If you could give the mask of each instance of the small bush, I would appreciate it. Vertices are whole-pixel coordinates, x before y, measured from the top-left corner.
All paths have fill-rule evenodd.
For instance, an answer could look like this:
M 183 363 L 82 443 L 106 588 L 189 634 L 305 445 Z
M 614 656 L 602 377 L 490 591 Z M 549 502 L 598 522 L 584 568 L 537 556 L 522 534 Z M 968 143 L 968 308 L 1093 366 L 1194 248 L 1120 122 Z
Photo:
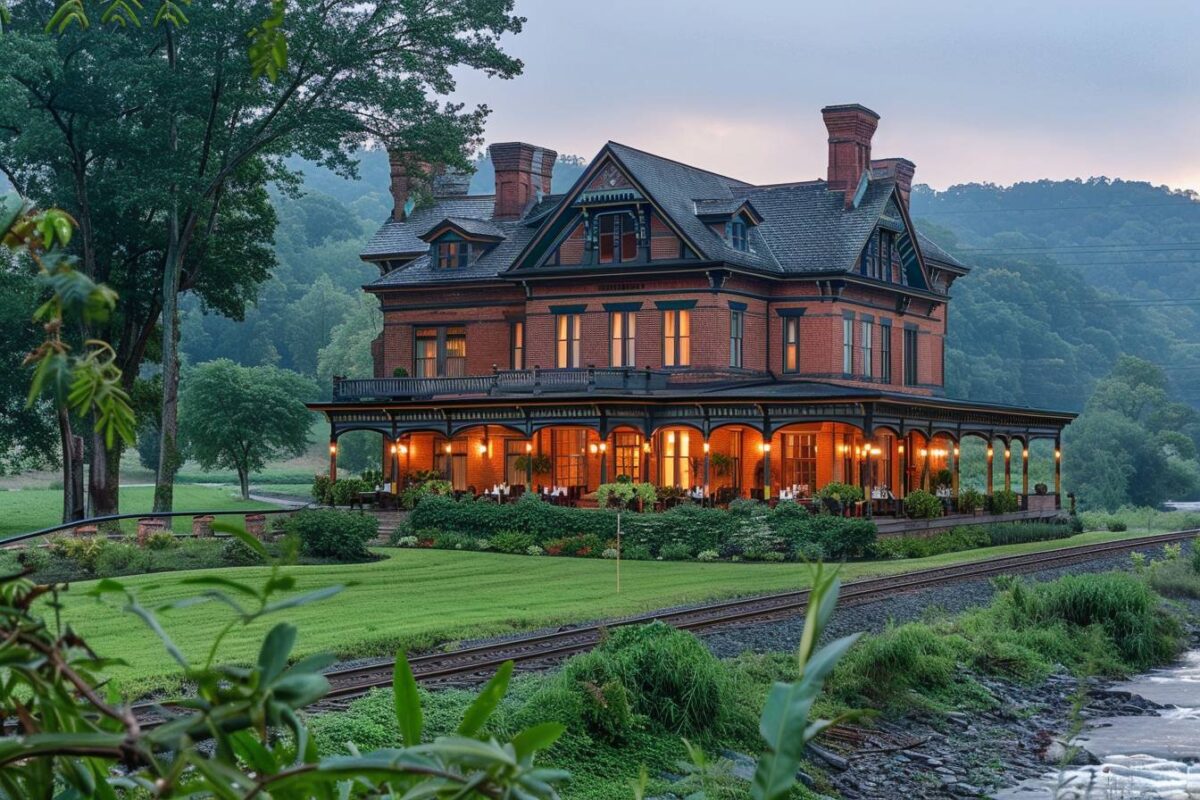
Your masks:
M 327 475 L 317 474 L 313 479 L 311 491 L 311 495 L 315 503 L 323 505 L 327 505 L 331 504 L 331 485 L 332 483 Z
M 906 495 L 903 501 L 906 514 L 911 518 L 918 519 L 930 519 L 942 516 L 944 508 L 941 500 L 933 494 L 920 490 L 916 490 Z
M 526 549 L 526 555 L 535 556 L 540 556 L 545 554 L 545 550 L 541 547 L 537 545 L 532 545 Z
M 330 487 L 329 494 L 332 505 L 346 506 L 353 502 L 359 493 L 372 490 L 374 486 L 369 486 L 365 481 L 355 478 L 347 478 L 334 481 Z
M 1016 493 L 1010 490 L 1000 490 L 994 492 L 991 496 L 987 497 L 985 504 L 987 511 L 992 514 L 999 514 L 1012 513 L 1018 511 L 1020 507 L 1020 498 Z
M 937 694 L 953 685 L 957 658 L 949 640 L 926 623 L 910 623 L 896 627 L 889 627 L 879 634 L 862 638 L 838 664 L 826 685 L 826 691 L 833 697 L 851 707 L 867 704 L 884 706 L 901 699 L 910 691 Z
M 260 554 L 246 545 L 239 539 L 231 537 L 223 543 L 221 555 L 223 561 L 232 566 L 246 566 L 263 564 L 263 559 Z
M 110 577 L 148 572 L 153 558 L 153 554 L 134 545 L 123 543 L 111 543 L 104 548 L 96 559 L 95 572 L 98 577 Z
M 363 514 L 347 513 L 331 509 L 300 511 L 290 517 L 287 524 L 288 533 L 299 538 L 303 552 L 307 555 L 343 561 L 354 561 L 371 557 L 366 545 L 378 535 L 378 521 L 375 517 Z
M 609 547 L 604 550 L 602 554 L 602 558 L 612 560 L 616 560 L 619 556 L 619 551 L 614 547 Z
M 149 550 L 160 551 L 172 549 L 178 546 L 178 542 L 174 534 L 167 531 L 158 531 L 146 537 L 144 546 Z
M 692 548 L 688 545 L 683 543 L 672 543 L 663 546 L 660 552 L 660 556 L 665 560 L 672 561 L 690 560 L 693 554 Z
M 1074 532 L 1069 524 L 1056 523 L 1018 522 L 1016 523 L 1003 523 L 981 526 L 988 536 L 990 545 L 994 546 L 1069 538 Z
M 1117 518 L 1111 518 L 1106 525 L 1108 531 L 1113 532 L 1123 532 L 1127 530 L 1127 524 L 1123 521 Z
M 433 537 L 433 546 L 438 549 L 463 550 L 474 550 L 478 549 L 478 540 L 472 537 L 456 533 L 439 533 Z
M 530 534 L 518 531 L 504 531 L 493 535 L 490 539 L 492 549 L 498 552 L 509 553 L 526 553 L 531 546 L 536 544 L 534 537 Z
M 958 512 L 966 514 L 973 514 L 984 506 L 984 495 L 980 492 L 972 488 L 961 489 L 958 495 L 957 504 Z
M 417 546 L 418 542 L 418 537 L 411 535 L 398 537 L 393 543 L 394 545 L 399 547 L 412 548 Z
M 88 573 L 94 574 L 97 560 L 99 556 L 108 543 L 107 539 L 100 537 L 91 537 L 77 538 L 59 537 L 51 540 L 49 547 L 51 555 L 74 562 L 81 569 Z
M 718 552 L 714 550 L 705 550 L 698 553 L 696 557 L 697 560 L 703 562 L 712 562 L 718 560 L 720 556 Z

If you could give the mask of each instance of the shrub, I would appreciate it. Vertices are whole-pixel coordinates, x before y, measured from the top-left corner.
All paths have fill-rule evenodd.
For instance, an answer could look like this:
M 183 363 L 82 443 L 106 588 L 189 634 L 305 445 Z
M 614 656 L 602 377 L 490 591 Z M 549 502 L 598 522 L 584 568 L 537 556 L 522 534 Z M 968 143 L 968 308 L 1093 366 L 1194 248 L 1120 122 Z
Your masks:
M 439 549 L 464 550 L 476 550 L 478 541 L 473 537 L 468 536 L 456 533 L 446 533 L 442 532 L 437 534 L 433 538 L 433 547 Z
M 809 559 L 819 559 L 840 560 L 868 555 L 876 539 L 877 531 L 873 522 L 863 519 L 835 517 L 828 515 L 811 515 L 793 529 L 795 538 L 791 541 L 793 551 Z
M 78 538 L 58 537 L 51 540 L 49 547 L 50 554 L 73 562 L 81 569 L 89 573 L 94 573 L 96 562 L 100 554 L 108 543 L 107 539 L 100 537 L 90 537 Z
M 665 560 L 676 561 L 689 560 L 693 554 L 691 547 L 686 544 L 680 543 L 673 543 L 663 546 L 660 552 L 660 556 Z
M 570 659 L 557 677 L 551 690 L 563 690 L 576 695 L 581 720 L 589 731 L 611 742 L 622 742 L 634 726 L 634 715 L 629 691 L 623 681 L 619 664 L 609 653 L 591 652 Z M 531 701 L 543 706 L 544 699 L 536 696 Z
M 175 548 L 178 544 L 176 537 L 171 533 L 167 531 L 158 531 L 146 537 L 144 546 L 149 550 L 160 551 Z
M 945 553 L 973 549 L 988 546 L 990 542 L 987 533 L 979 528 L 971 527 L 957 527 L 931 537 L 895 537 L 878 540 L 873 549 L 877 557 L 895 559 L 922 558 Z
M 661 623 L 618 628 L 595 650 L 599 657 L 611 659 L 614 672 L 628 692 L 634 712 L 644 715 L 671 731 L 685 735 L 693 735 L 709 730 L 720 722 L 724 713 L 724 700 L 728 691 L 725 672 L 720 662 L 698 638 Z
M 607 559 L 613 560 L 617 559 L 619 555 L 619 551 L 614 547 L 609 547 L 604 550 L 602 554 L 602 558 Z
M 534 537 L 530 534 L 518 531 L 504 531 L 493 535 L 490 539 L 492 549 L 499 552 L 508 553 L 526 553 L 531 546 L 536 544 Z
M 543 548 L 537 545 L 532 545 L 526 550 L 526 554 L 532 556 L 540 556 L 546 554 Z
M 454 490 L 451 482 L 440 478 L 440 473 L 438 477 L 429 478 L 410 483 L 401 490 L 399 497 L 400 505 L 406 509 L 413 509 L 425 498 L 431 496 L 450 496 Z
M 333 481 L 330 487 L 331 504 L 345 506 L 351 503 L 359 493 L 372 490 L 374 486 L 368 486 L 365 481 L 355 478 L 346 478 Z
M 712 562 L 718 560 L 720 554 L 715 550 L 705 550 L 698 553 L 696 557 L 697 560 L 703 562 Z
M 396 546 L 409 548 L 416 547 L 418 542 L 418 538 L 412 535 L 398 537 L 394 542 Z
M 549 555 L 558 555 L 582 557 L 599 557 L 605 548 L 605 541 L 595 534 L 579 534 L 574 536 L 564 537 L 554 540 L 545 543 L 545 552 Z
M 956 664 L 955 654 L 948 637 L 942 636 L 929 625 L 922 623 L 910 623 L 896 627 L 889 627 L 879 634 L 864 638 L 851 649 L 835 668 L 826 686 L 832 696 L 852 706 L 862 705 L 863 701 L 879 705 L 887 705 L 913 689 L 934 693 L 947 689 L 953 683 Z
M 299 511 L 291 516 L 287 524 L 288 533 L 299 538 L 303 552 L 307 555 L 343 561 L 362 560 L 371 557 L 366 545 L 378 535 L 378 521 L 374 516 L 342 512 L 332 509 Z
M 95 572 L 98 577 L 109 577 L 149 572 L 153 554 L 134 545 L 122 543 L 111 543 L 102 549 L 95 562 Z
M 231 537 L 223 543 L 221 555 L 223 561 L 232 566 L 245 566 L 256 565 L 264 563 L 261 555 L 237 538 Z
M 1123 521 L 1117 518 L 1110 518 L 1106 526 L 1110 532 L 1123 532 L 1127 530 L 1127 524 Z
M 653 484 L 619 480 L 614 483 L 601 484 L 597 490 L 596 499 L 600 508 L 618 507 L 635 508 L 639 499 L 645 507 L 652 506 L 656 500 L 656 491 Z
M 931 493 L 921 490 L 917 490 L 909 493 L 905 496 L 903 501 L 906 514 L 911 518 L 918 519 L 930 519 L 942 516 L 944 508 L 941 500 Z
M 327 475 L 318 474 L 313 477 L 311 492 L 314 501 L 319 504 L 326 505 L 331 504 L 331 481 Z
M 621 553 L 621 558 L 629 560 L 651 560 L 653 557 L 648 549 L 644 546 L 633 544 L 635 545 L 622 546 Z
M 1016 512 L 1020 507 L 1020 498 L 1016 493 L 1010 490 L 1000 490 L 994 492 L 991 496 L 987 497 L 985 502 L 985 506 L 988 512 L 992 514 L 1002 514 Z
M 1003 523 L 981 526 L 988 536 L 989 544 L 993 546 L 1069 538 L 1073 533 L 1071 525 L 1063 523 L 1049 523 L 1019 522 L 1017 523 Z
M 957 503 L 958 511 L 965 514 L 973 514 L 984 506 L 984 495 L 980 492 L 972 488 L 961 489 L 958 495 Z
M 1192 570 L 1198 574 L 1200 574 L 1200 539 L 1193 539 L 1191 545 L 1191 564 Z
M 864 496 L 862 489 L 860 487 L 845 483 L 839 482 L 830 482 L 823 487 L 819 492 L 819 496 L 823 498 L 830 498 L 836 500 L 844 505 L 846 505 L 863 500 Z

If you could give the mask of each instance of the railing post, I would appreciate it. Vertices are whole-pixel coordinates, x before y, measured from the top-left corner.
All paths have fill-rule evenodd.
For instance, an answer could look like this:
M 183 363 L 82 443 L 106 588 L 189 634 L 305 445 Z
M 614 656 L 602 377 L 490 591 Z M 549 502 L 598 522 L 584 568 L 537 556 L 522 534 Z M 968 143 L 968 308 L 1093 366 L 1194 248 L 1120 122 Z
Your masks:
M 533 394 L 541 394 L 540 381 L 540 365 L 534 365 L 532 372 L 533 388 Z
M 594 391 L 595 385 L 595 365 L 589 364 L 587 368 L 586 376 L 587 384 L 587 391 Z

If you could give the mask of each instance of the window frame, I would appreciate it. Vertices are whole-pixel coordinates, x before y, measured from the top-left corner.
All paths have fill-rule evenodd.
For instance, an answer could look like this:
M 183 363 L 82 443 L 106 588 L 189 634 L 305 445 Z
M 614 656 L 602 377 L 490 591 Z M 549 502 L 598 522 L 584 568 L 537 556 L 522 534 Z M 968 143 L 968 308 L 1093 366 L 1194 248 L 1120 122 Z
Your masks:
M 460 239 L 446 239 L 437 241 L 435 253 L 437 270 L 451 270 L 465 268 L 470 262 L 470 242 Z
M 786 432 L 782 434 L 781 471 L 781 486 L 807 486 L 809 494 L 816 492 L 817 476 L 817 434 L 812 432 Z
M 749 227 L 745 221 L 739 218 L 736 218 L 730 221 L 729 226 L 730 233 L 729 238 L 729 243 L 732 248 L 741 252 L 749 252 L 749 246 L 748 235 Z
M 854 348 L 854 315 L 851 313 L 843 316 L 842 323 L 843 332 L 842 355 L 842 371 L 844 376 L 853 376 Z
M 562 313 L 556 314 L 555 327 L 556 336 L 555 345 L 555 363 L 557 369 L 576 369 L 580 367 L 581 357 L 581 313 Z
M 903 355 L 904 359 L 904 386 L 919 386 L 919 329 L 906 327 L 904 331 Z
M 675 309 L 662 309 L 663 351 L 662 363 L 664 368 L 681 368 L 690 367 L 691 309 Z M 672 320 L 672 324 L 668 326 L 668 320 Z
M 787 374 L 795 374 L 800 372 L 800 318 L 796 316 L 787 316 L 782 318 L 783 323 L 782 340 L 782 371 Z
M 462 377 L 467 373 L 468 343 L 467 326 L 463 323 L 449 324 L 413 325 L 413 345 L 412 376 L 421 378 Z M 422 356 L 421 342 L 433 342 L 433 355 Z M 450 344 L 461 340 L 461 355 L 452 353 Z M 432 374 L 425 374 L 430 370 L 420 367 L 424 363 L 431 364 Z M 433 331 L 433 336 L 422 335 L 422 331 Z
M 631 310 L 609 311 L 609 358 L 610 366 L 616 368 L 636 366 L 636 344 L 637 312 Z
M 630 263 L 638 260 L 639 252 L 637 211 L 622 210 L 599 213 L 595 216 L 596 234 L 596 247 L 595 256 L 597 264 L 613 264 Z M 603 254 L 606 235 L 611 236 L 612 255 L 607 261 Z M 611 232 L 605 233 L 604 228 L 606 221 L 611 221 L 613 228 Z M 631 255 L 626 256 L 626 245 L 631 244 Z
M 513 320 L 510 325 L 510 357 L 511 369 L 518 370 L 525 369 L 525 320 Z
M 745 309 L 730 309 L 730 350 L 729 367 L 734 368 L 743 368 L 744 362 L 744 333 Z
M 892 367 L 891 362 L 892 346 L 892 325 L 890 320 L 882 319 L 880 323 L 880 382 L 887 384 L 892 384 Z
M 860 322 L 860 332 L 861 370 L 862 378 L 874 378 L 873 360 L 874 350 L 874 320 L 867 318 L 862 318 Z

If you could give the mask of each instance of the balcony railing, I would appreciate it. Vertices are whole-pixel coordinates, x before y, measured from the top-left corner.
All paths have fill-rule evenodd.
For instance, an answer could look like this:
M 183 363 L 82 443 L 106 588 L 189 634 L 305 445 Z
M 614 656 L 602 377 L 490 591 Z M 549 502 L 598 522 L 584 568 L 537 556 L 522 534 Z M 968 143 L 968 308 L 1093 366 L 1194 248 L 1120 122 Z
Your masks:
M 488 395 L 499 394 L 589 392 L 597 390 L 616 390 L 632 393 L 645 393 L 667 387 L 667 373 L 629 368 L 533 369 L 519 370 L 496 370 L 492 374 L 480 376 L 423 378 L 407 377 L 365 379 L 334 378 L 333 400 L 400 399 L 439 397 L 455 395 Z

